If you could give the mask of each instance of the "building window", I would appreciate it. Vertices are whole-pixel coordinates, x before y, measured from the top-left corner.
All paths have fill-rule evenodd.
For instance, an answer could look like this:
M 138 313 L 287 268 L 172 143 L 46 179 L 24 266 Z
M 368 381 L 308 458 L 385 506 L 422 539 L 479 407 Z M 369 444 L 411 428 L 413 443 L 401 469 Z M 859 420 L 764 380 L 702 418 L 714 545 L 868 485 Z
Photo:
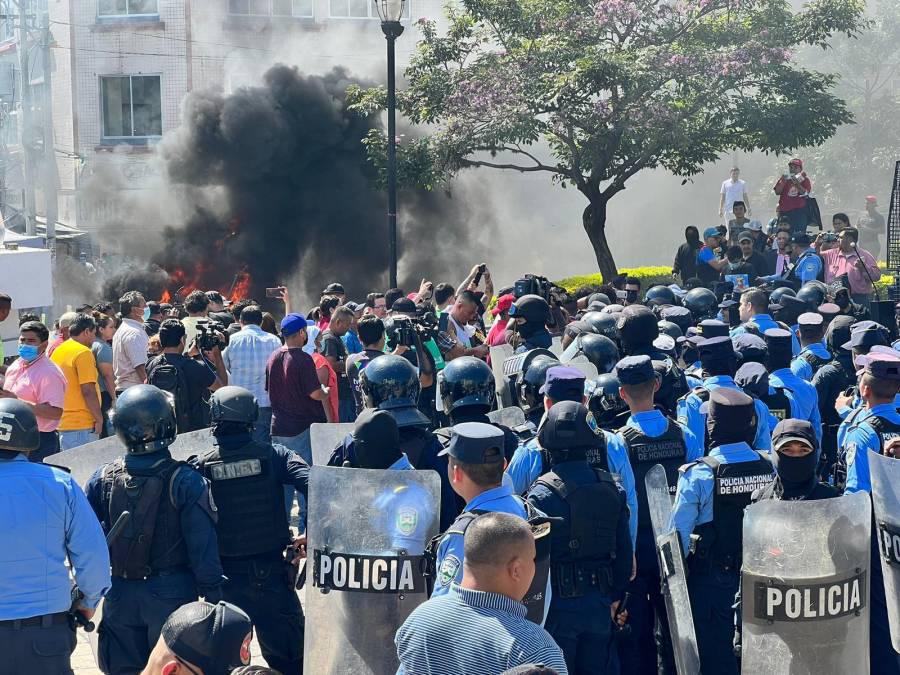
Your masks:
M 372 18 L 378 19 L 378 14 L 373 0 L 329 0 L 329 5 L 330 17 L 335 18 L 359 18 L 363 19 Z M 410 14 L 410 2 L 407 1 L 404 5 L 403 16 L 404 20 L 409 18 Z
M 98 0 L 98 17 L 143 16 L 158 16 L 158 0 Z
M 101 90 L 103 121 L 103 138 L 108 139 L 147 139 L 162 136 L 160 76 L 122 76 L 122 77 L 101 77 Z
M 18 7 L 10 0 L 0 0 L 0 12 L 2 12 L 2 16 L 0 16 L 0 41 L 13 40 L 16 36 L 15 20 L 18 15 Z
M 286 17 L 313 18 L 313 0 L 229 0 L 229 13 L 233 15 L 265 17 Z

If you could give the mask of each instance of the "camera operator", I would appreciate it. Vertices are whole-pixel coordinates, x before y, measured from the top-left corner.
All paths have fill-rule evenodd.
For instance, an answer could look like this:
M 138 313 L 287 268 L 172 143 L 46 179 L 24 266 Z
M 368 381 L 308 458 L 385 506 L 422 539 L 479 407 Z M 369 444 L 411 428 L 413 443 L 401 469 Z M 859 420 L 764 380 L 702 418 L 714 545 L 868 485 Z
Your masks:
M 185 328 L 185 339 L 187 346 L 195 341 L 197 334 L 197 326 L 199 322 L 207 320 L 207 316 L 209 304 L 209 300 L 207 296 L 203 291 L 195 290 L 190 293 L 185 299 L 184 308 L 188 316 L 182 319 L 181 321 Z
M 186 330 L 182 323 L 174 319 L 167 319 L 161 323 L 158 335 L 163 352 L 148 363 L 148 383 L 172 394 L 175 400 L 177 431 L 182 434 L 209 426 L 208 411 L 205 400 L 211 392 L 227 384 L 227 374 L 221 354 L 217 336 L 204 324 L 200 324 L 198 337 L 186 350 Z
M 793 234 L 805 233 L 808 222 L 808 206 L 807 201 L 812 188 L 811 180 L 803 169 L 803 163 L 799 158 L 789 160 L 788 172 L 782 175 L 773 187 L 773 190 L 779 197 L 777 210 L 780 218 L 786 218 L 791 224 Z

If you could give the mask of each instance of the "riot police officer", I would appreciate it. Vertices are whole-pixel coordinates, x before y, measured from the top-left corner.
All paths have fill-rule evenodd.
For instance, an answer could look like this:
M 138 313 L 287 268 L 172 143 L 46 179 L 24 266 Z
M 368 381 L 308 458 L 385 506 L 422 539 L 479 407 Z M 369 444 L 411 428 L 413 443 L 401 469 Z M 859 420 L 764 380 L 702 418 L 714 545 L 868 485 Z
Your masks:
M 624 425 L 628 417 L 628 405 L 621 397 L 619 391 L 621 384 L 615 373 L 599 375 L 588 400 L 587 405 L 599 426 L 606 431 L 614 432 Z
M 589 311 L 582 317 L 581 321 L 591 326 L 596 333 L 602 335 L 614 341 L 618 340 L 618 331 L 616 327 L 616 317 L 607 312 Z
M 791 363 L 791 369 L 794 374 L 807 382 L 811 382 L 814 372 L 832 360 L 832 356 L 823 341 L 826 329 L 824 316 L 815 312 L 808 312 L 798 316 L 798 324 L 801 346 L 801 350 Z
M 224 599 L 242 608 L 251 618 L 256 628 L 262 654 L 270 666 L 286 674 L 302 673 L 303 614 L 294 586 L 296 568 L 283 555 L 292 538 L 284 506 L 283 486 L 290 485 L 307 497 L 309 468 L 300 456 L 280 445 L 275 446 L 254 441 L 250 436 L 260 411 L 255 397 L 248 390 L 235 386 L 226 386 L 213 393 L 210 400 L 210 418 L 216 447 L 196 458 L 194 464 L 209 482 L 218 511 L 217 531 L 220 557 L 227 580 L 223 593 Z
M 0 647 L 4 653 L 0 673 L 71 673 L 70 656 L 76 645 L 75 627 L 72 622 L 75 611 L 90 621 L 98 604 L 110 585 L 109 560 L 102 531 L 81 489 L 69 474 L 60 469 L 28 460 L 28 454 L 39 448 L 40 435 L 33 407 L 16 399 L 0 398 L 0 493 L 7 497 L 5 508 L 0 509 L 0 537 L 3 549 L 0 559 Z M 67 558 L 83 596 L 73 605 Z
M 757 435 L 758 412 L 751 397 L 733 388 L 720 386 L 709 393 L 707 425 L 709 455 L 682 468 L 673 509 L 673 523 L 688 554 L 689 577 L 688 582 L 702 671 L 726 675 L 738 675 L 738 666 L 732 647 L 733 624 L 724 617 L 730 617 L 740 581 L 743 512 L 755 490 L 769 483 L 773 476 L 772 464 L 765 455 L 751 445 Z
M 438 456 L 442 448 L 438 438 L 429 430 L 430 420 L 416 407 L 421 387 L 415 369 L 404 357 L 387 354 L 371 361 L 360 375 L 360 387 L 363 393 L 366 408 L 384 410 L 393 417 L 399 430 L 399 449 L 416 470 L 435 470 L 441 477 L 441 527 L 445 528 L 451 524 L 461 508 L 448 482 L 446 472 L 446 458 Z M 359 466 L 354 453 L 354 437 L 349 435 L 335 449 L 328 462 L 328 466 L 341 466 L 347 463 L 351 466 Z
M 818 477 L 821 450 L 813 427 L 807 420 L 787 419 L 778 423 L 773 433 L 773 451 L 770 456 L 776 472 L 776 477 L 770 484 L 757 490 L 750 499 L 754 502 L 767 499 L 796 500 L 822 500 L 840 496 L 840 492 L 832 486 L 821 482 Z
M 900 355 L 884 353 L 872 353 L 857 357 L 856 364 L 862 368 L 859 380 L 859 393 L 863 401 L 862 412 L 853 414 L 845 420 L 839 432 L 839 446 L 842 450 L 836 471 L 836 486 L 847 493 L 872 490 L 868 454 L 870 450 L 885 455 L 885 446 L 889 440 L 900 436 L 900 416 L 893 401 L 900 390 Z M 887 612 L 882 566 L 874 563 L 871 569 L 871 617 L 870 638 L 871 672 L 877 675 L 897 675 L 900 671 L 900 656 L 892 647 Z M 880 551 L 874 536 L 872 559 L 877 561 Z
M 526 419 L 536 428 L 544 414 L 543 397 L 540 389 L 544 386 L 546 379 L 546 374 L 550 368 L 560 365 L 558 359 L 548 350 L 539 349 L 517 355 L 507 360 L 503 367 L 516 368 L 510 362 L 514 360 L 519 363 L 518 371 L 510 383 L 515 393 L 513 399 L 526 415 Z
M 510 336 L 510 341 L 513 345 L 516 353 L 526 352 L 532 349 L 541 348 L 548 349 L 552 343 L 552 339 L 546 326 L 550 319 L 550 307 L 547 301 L 538 295 L 528 294 L 520 297 L 510 306 L 509 315 L 512 320 L 513 335 Z
M 816 432 L 817 440 L 821 443 L 821 419 L 818 406 L 818 397 L 815 388 L 808 382 L 795 375 L 790 368 L 792 348 L 791 343 L 791 334 L 785 330 L 777 328 L 765 331 L 765 339 L 768 353 L 766 366 L 769 373 L 769 384 L 775 388 L 783 388 L 791 402 L 791 418 L 809 421 Z
M 843 347 L 850 339 L 850 328 L 856 320 L 848 316 L 837 316 L 831 322 L 826 333 L 826 346 L 833 357 L 832 361 L 820 367 L 813 375 L 812 382 L 817 392 L 820 414 L 823 423 L 822 440 L 822 465 L 820 471 L 821 475 L 830 477 L 837 455 L 837 432 L 843 420 L 836 410 L 836 399 L 856 383 L 856 379 L 850 350 Z
M 701 387 L 696 388 L 678 402 L 678 421 L 692 431 L 698 439 L 704 439 L 704 445 L 708 448 L 706 417 L 703 405 L 709 399 L 711 392 L 719 388 L 740 390 L 733 377 L 737 369 L 737 358 L 731 340 L 724 336 L 702 340 L 698 345 L 704 377 Z M 754 447 L 760 450 L 769 450 L 771 446 L 769 427 L 769 411 L 763 401 L 758 400 L 754 402 L 758 420 L 755 426 L 756 435 L 753 441 Z
M 611 372 L 619 358 L 618 348 L 615 342 L 606 336 L 590 333 L 585 333 L 577 337 L 562 354 L 561 358 L 562 362 L 568 362 L 580 355 L 584 356 L 596 367 L 599 374 Z
M 682 302 L 683 306 L 690 311 L 695 321 L 698 322 L 707 319 L 715 318 L 718 307 L 718 299 L 713 291 L 704 287 L 699 287 L 691 290 L 686 294 Z
M 547 516 L 563 518 L 551 527 L 551 580 L 553 596 L 545 626 L 562 650 L 571 673 L 605 673 L 618 671 L 607 668 L 611 655 L 612 622 L 632 571 L 632 545 L 628 525 L 629 514 L 624 494 L 609 472 L 589 465 L 585 453 L 596 445 L 599 432 L 589 411 L 580 403 L 565 401 L 552 407 L 539 433 L 539 442 L 550 454 L 551 471 L 538 479 L 528 495 L 528 501 Z
M 628 607 L 632 631 L 628 639 L 619 642 L 619 652 L 624 673 L 657 673 L 657 652 L 648 646 L 654 644 L 654 625 L 666 626 L 665 603 L 660 591 L 660 582 L 655 540 L 650 521 L 645 482 L 646 473 L 656 464 L 662 464 L 666 470 L 670 491 L 674 494 L 680 466 L 700 458 L 704 453 L 702 443 L 685 427 L 663 415 L 654 405 L 654 394 L 661 384 L 649 356 L 633 356 L 620 360 L 615 369 L 621 385 L 619 393 L 629 406 L 631 415 L 617 435 L 627 449 L 630 465 L 634 475 L 638 501 L 638 525 L 635 552 L 638 574 L 629 586 L 631 597 Z M 658 655 L 670 669 L 674 669 L 668 635 L 657 635 Z
M 504 433 L 504 452 L 506 459 L 510 460 L 519 446 L 534 436 L 528 429 L 518 429 L 514 431 L 508 427 L 492 423 L 487 414 L 493 407 L 496 396 L 496 385 L 493 373 L 488 365 L 475 357 L 464 356 L 450 361 L 443 371 L 439 386 L 439 393 L 444 412 L 449 418 L 452 425 L 470 422 L 492 424 Z M 435 432 L 445 450 L 451 439 L 451 427 L 446 427 Z
M 112 585 L 104 604 L 103 618 L 98 629 L 100 670 L 110 674 L 139 672 L 143 668 L 167 617 L 177 608 L 202 596 L 213 603 L 221 599 L 224 579 L 219 557 L 215 525 L 217 513 L 207 482 L 195 469 L 172 458 L 168 448 L 177 435 L 174 408 L 163 392 L 151 385 L 137 385 L 128 389 L 118 398 L 113 417 L 113 427 L 128 451 L 125 456 L 98 469 L 87 483 L 87 497 L 98 518 L 108 533 L 127 510 L 130 516 L 117 539 L 110 543 Z

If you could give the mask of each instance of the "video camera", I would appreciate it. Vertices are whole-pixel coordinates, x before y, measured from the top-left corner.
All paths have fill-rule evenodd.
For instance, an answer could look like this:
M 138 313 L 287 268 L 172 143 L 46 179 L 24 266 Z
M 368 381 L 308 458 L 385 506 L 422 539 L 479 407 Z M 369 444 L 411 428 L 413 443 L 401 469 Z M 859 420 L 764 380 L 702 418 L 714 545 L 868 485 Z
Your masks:
M 543 298 L 549 303 L 551 302 L 551 293 L 554 287 L 547 278 L 535 275 L 527 274 L 524 278 L 517 280 L 514 285 L 513 293 L 516 299 L 529 294 L 537 295 Z
M 422 342 L 437 336 L 438 330 L 438 319 L 431 306 L 419 306 L 415 317 L 400 315 L 392 316 L 392 344 L 410 347 L 416 346 L 415 334 L 418 334 Z
M 206 320 L 202 320 L 197 322 L 196 346 L 202 352 L 206 352 L 210 351 L 217 346 L 222 350 L 226 346 L 217 331 L 222 330 L 219 323 Z

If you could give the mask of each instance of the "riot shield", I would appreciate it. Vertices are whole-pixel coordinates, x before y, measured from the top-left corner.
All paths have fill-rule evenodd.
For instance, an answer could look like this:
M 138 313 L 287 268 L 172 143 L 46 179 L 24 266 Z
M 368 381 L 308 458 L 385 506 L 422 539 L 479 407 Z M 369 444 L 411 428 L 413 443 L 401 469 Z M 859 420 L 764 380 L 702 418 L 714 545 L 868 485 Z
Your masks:
M 313 464 L 323 466 L 327 465 L 332 453 L 336 446 L 342 443 L 346 436 L 353 433 L 354 423 L 313 423 L 310 428 L 310 438 Z
M 84 486 L 94 472 L 103 465 L 111 462 L 126 453 L 126 447 L 116 435 L 46 457 L 44 463 L 68 468 L 79 485 Z M 201 454 L 213 448 L 214 440 L 209 428 L 178 435 L 169 448 L 172 458 L 185 462 L 189 457 Z
M 893 650 L 900 652 L 900 460 L 881 455 L 869 450 L 869 461 L 876 530 L 873 534 L 878 540 L 887 606 Z
M 820 675 L 869 672 L 869 580 L 871 516 L 868 493 L 857 493 L 833 499 L 813 501 L 764 500 L 746 508 L 743 522 L 742 613 L 742 673 L 774 675 Z
M 513 348 L 508 343 L 500 346 L 494 346 L 490 348 L 490 353 L 491 367 L 494 375 L 497 394 L 497 402 L 499 408 L 509 407 L 513 404 L 508 385 L 508 378 L 504 372 L 504 363 L 506 359 L 513 355 Z
M 665 470 L 662 465 L 655 465 L 646 473 L 645 482 L 650 516 L 655 538 L 669 626 L 678 675 L 694 675 L 700 671 L 699 656 L 687 584 L 685 566 L 679 536 L 672 524 L 672 502 Z
M 440 480 L 434 471 L 392 471 L 313 466 L 310 471 L 307 557 L 306 622 L 304 653 L 304 670 L 322 675 L 351 673 L 363 675 L 386 675 L 395 673 L 399 667 L 394 642 L 395 632 L 414 609 L 427 599 L 423 553 L 428 542 L 438 531 Z
M 525 423 L 526 420 L 524 412 L 521 408 L 515 407 L 509 407 L 489 412 L 488 417 L 492 423 L 502 425 L 512 429 Z
M 579 355 L 564 364 L 566 365 L 575 368 L 583 373 L 587 381 L 588 380 L 596 380 L 599 374 L 596 366 L 583 355 Z
M 554 336 L 552 340 L 550 348 L 549 348 L 551 352 L 558 357 L 563 353 L 562 344 L 562 336 Z

